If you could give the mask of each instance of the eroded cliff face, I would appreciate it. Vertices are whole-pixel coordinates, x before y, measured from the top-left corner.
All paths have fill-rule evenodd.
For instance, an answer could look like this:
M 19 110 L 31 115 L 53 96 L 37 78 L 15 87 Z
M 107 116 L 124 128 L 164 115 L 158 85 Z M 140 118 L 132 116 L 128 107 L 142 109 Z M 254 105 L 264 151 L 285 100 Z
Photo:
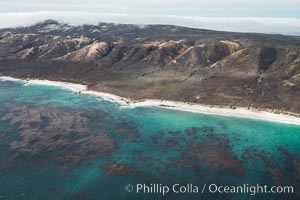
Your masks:
M 276 111 L 280 112 L 284 111 L 299 114 L 300 110 L 300 38 L 296 37 L 277 35 L 234 33 L 203 30 L 172 26 L 152 25 L 141 27 L 134 25 L 119 25 L 102 23 L 97 26 L 88 25 L 82 26 L 72 26 L 49 20 L 33 26 L 13 29 L 0 29 L 0 74 L 28 78 L 43 78 L 88 84 L 91 89 L 109 92 L 135 99 L 150 98 L 156 98 L 232 107 L 238 106 Z

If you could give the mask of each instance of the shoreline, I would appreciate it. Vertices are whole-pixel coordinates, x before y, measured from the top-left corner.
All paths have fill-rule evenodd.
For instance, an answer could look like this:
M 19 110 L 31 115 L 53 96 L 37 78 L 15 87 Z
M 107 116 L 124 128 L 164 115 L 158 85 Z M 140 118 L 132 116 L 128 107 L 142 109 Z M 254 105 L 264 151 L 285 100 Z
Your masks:
M 233 117 L 253 119 L 258 120 L 268 121 L 287 124 L 300 125 L 300 118 L 294 116 L 283 114 L 278 114 L 270 112 L 264 111 L 255 110 L 253 109 L 251 110 L 244 108 L 239 107 L 234 109 L 221 107 L 204 105 L 192 103 L 179 102 L 173 101 L 154 99 L 133 100 L 109 93 L 90 90 L 89 91 L 86 85 L 70 83 L 66 82 L 54 81 L 38 79 L 21 79 L 5 76 L 0 76 L 0 81 L 21 81 L 25 83 L 25 85 L 46 85 L 59 87 L 81 94 L 102 98 L 102 99 L 119 103 L 121 105 L 125 105 L 129 108 L 140 107 L 156 107 L 160 108 L 176 110 L 188 112 L 205 114 L 221 116 Z

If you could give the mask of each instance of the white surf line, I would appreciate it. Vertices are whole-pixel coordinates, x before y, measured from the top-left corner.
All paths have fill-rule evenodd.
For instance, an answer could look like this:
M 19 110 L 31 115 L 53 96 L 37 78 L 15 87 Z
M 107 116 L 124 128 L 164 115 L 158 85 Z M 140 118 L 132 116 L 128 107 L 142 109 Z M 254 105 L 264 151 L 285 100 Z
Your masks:
M 81 93 L 80 94 L 88 95 L 91 96 L 98 97 L 102 99 L 114 102 L 116 102 L 124 106 L 125 104 L 125 106 L 129 106 L 131 104 L 131 100 L 125 98 L 109 93 L 95 91 L 89 90 L 83 90 L 79 92 Z
M 26 80 L 20 79 L 15 78 L 6 76 L 0 76 L 0 81 L 9 81 L 22 82 L 26 82 Z
M 122 97 L 110 93 L 100 92 L 87 90 L 80 93 L 99 97 L 110 101 L 123 103 L 121 104 L 128 106 L 127 108 L 142 107 L 156 107 L 175 110 L 197 113 L 215 115 L 233 117 L 254 119 L 257 120 L 262 120 L 275 122 L 289 124 L 300 125 L 300 118 L 294 116 L 281 114 L 277 114 L 269 112 L 256 110 L 249 110 L 245 108 L 238 108 L 234 109 L 217 107 L 197 104 L 180 102 L 162 100 L 152 99 L 146 99 L 138 101 L 135 101 Z
M 281 114 L 277 114 L 269 112 L 263 111 L 253 110 L 249 110 L 244 108 L 240 108 L 232 109 L 228 108 L 212 107 L 204 105 L 188 103 L 180 102 L 169 101 L 153 100 L 145 100 L 141 102 L 133 103 L 135 107 L 141 106 L 142 107 L 157 107 L 175 110 L 185 111 L 190 112 L 206 114 L 232 117 L 243 118 L 247 118 L 251 119 L 268 121 L 287 124 L 300 125 L 300 118 L 293 116 Z
M 282 114 L 277 114 L 269 112 L 263 111 L 253 110 L 249 110 L 245 108 L 238 108 L 234 109 L 203 105 L 190 103 L 170 101 L 153 99 L 147 99 L 136 101 L 132 100 L 113 94 L 104 92 L 100 92 L 88 90 L 86 85 L 77 84 L 65 82 L 54 81 L 34 79 L 24 80 L 5 76 L 1 76 L 0 80 L 17 81 L 24 81 L 28 84 L 46 85 L 62 87 L 81 94 L 88 95 L 100 98 L 106 100 L 116 102 L 123 106 L 125 105 L 126 108 L 143 107 L 156 107 L 175 110 L 197 113 L 215 115 L 233 117 L 254 119 L 257 120 L 262 120 L 288 124 L 300 125 L 300 118 L 293 116 Z
M 0 80 L 5 81 L 20 81 L 25 83 L 25 85 L 43 85 L 60 87 L 66 89 L 79 93 L 80 92 L 87 89 L 87 86 L 80 84 L 76 84 L 67 82 L 53 81 L 46 80 L 40 79 L 21 79 L 10 77 L 4 76 L 0 76 Z
M 87 86 L 79 84 L 70 83 L 66 82 L 55 81 L 43 80 L 32 79 L 27 81 L 27 85 L 42 85 L 55 86 L 64 88 L 78 93 L 82 91 L 87 89 Z

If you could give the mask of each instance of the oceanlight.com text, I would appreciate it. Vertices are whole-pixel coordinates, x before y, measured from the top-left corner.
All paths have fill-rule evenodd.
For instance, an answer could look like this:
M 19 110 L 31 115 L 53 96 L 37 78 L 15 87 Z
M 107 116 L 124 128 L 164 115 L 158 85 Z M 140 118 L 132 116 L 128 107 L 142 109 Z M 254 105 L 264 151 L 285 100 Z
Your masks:
M 172 185 L 154 184 L 138 184 L 134 185 L 128 184 L 124 187 L 126 192 L 133 192 L 137 194 L 160 194 L 165 195 L 169 193 L 182 194 L 200 194 L 209 193 L 213 194 L 217 193 L 222 194 L 248 194 L 252 196 L 259 194 L 294 194 L 294 186 L 272 186 L 256 184 L 257 185 L 251 185 L 247 184 L 230 186 L 228 185 L 206 184 L 201 185 L 187 184 L 183 185 L 178 183 Z

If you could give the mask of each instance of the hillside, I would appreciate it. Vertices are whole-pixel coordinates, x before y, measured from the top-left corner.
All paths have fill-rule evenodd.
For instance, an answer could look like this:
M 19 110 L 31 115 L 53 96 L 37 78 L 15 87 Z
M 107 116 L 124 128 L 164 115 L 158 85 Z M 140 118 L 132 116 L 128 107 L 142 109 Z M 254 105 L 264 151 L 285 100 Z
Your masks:
M 32 26 L 6 29 L 0 29 L 0 74 L 22 78 L 41 78 L 87 84 L 90 89 L 107 92 L 134 99 L 162 99 L 230 107 L 243 107 L 270 110 L 274 112 L 288 112 L 300 115 L 300 37 L 292 36 L 245 33 L 222 32 L 165 25 L 146 25 L 142 26 L 101 23 L 97 25 L 72 26 L 51 20 L 48 20 Z

